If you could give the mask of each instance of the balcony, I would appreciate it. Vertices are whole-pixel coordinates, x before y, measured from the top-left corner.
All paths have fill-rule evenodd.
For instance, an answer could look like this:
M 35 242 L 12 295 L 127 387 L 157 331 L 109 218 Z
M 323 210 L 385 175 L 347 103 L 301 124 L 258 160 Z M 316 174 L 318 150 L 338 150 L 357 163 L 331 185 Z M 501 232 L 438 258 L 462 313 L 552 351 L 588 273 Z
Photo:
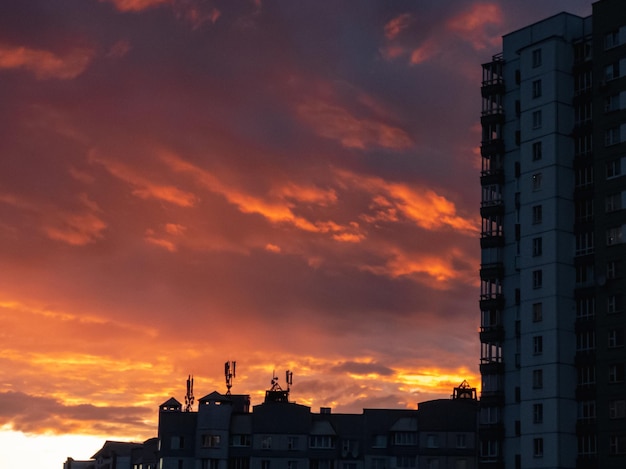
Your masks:
M 481 375 L 492 374 L 504 374 L 505 367 L 503 362 L 487 361 L 488 359 L 481 359 L 481 363 L 484 360 L 486 361 L 479 365 Z
M 485 186 L 497 184 L 501 185 L 504 184 L 504 170 L 500 168 L 501 169 L 486 170 L 482 171 L 480 181 L 482 186 Z
M 486 309 L 492 310 L 496 309 L 503 310 L 505 304 L 504 295 L 500 294 L 496 294 L 492 295 L 481 295 L 480 306 L 481 310 L 488 310 Z
M 501 138 L 493 138 L 495 139 L 485 140 L 481 142 L 481 154 L 483 157 L 498 154 L 504 154 L 505 149 L 504 140 Z
M 504 339 L 504 328 L 500 325 L 493 326 L 488 326 L 482 327 L 479 334 L 481 343 L 485 343 L 502 342 Z
M 504 391 L 482 391 L 480 401 L 482 406 L 489 407 L 498 407 L 503 406 L 505 401 L 504 396 Z
M 486 218 L 494 217 L 499 216 L 504 216 L 504 203 L 501 199 L 499 200 L 493 200 L 485 201 L 481 202 L 481 206 L 480 211 L 481 217 Z
M 496 232 L 485 232 L 481 233 L 480 245 L 482 249 L 504 247 L 505 243 L 504 235 L 502 231 Z
M 503 279 L 505 271 L 503 262 L 494 262 L 496 263 L 481 264 L 480 273 L 480 278 L 485 280 L 492 279 Z

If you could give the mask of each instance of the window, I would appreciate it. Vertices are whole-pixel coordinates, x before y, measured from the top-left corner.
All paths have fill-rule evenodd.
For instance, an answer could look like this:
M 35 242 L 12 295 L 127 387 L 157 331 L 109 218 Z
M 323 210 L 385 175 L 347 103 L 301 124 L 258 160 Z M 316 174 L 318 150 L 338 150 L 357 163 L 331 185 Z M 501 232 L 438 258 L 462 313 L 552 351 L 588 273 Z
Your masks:
M 312 435 L 309 439 L 309 446 L 312 448 L 322 448 L 331 449 L 335 447 L 335 442 L 333 437 L 329 435 Z M 385 436 L 384 446 L 376 446 L 379 447 L 386 447 L 386 438 Z
M 619 210 L 622 208 L 622 202 L 621 204 L 622 196 L 621 192 L 615 193 L 607 195 L 605 201 L 605 209 L 607 213 Z
M 457 434 L 456 437 L 456 447 L 459 448 L 466 448 L 467 446 L 466 435 L 464 434 Z
M 540 110 L 536 110 L 538 111 L 533 111 L 532 116 L 532 125 L 533 129 L 537 129 L 542 127 L 542 111 Z
M 311 459 L 309 465 L 310 469 L 334 469 L 334 460 L 326 459 Z M 382 469 L 386 466 L 384 458 L 383 461 L 383 465 L 379 467 L 376 466 L 372 469 Z
M 540 79 L 532 82 L 532 97 L 534 98 L 538 98 L 542 96 L 542 82 Z
M 292 460 L 288 460 L 287 463 L 287 469 L 298 469 L 298 461 Z
M 543 404 L 539 403 L 537 404 L 533 404 L 533 423 L 535 424 L 539 424 L 543 423 Z
M 587 318 L 595 316 L 595 297 L 583 297 L 576 299 L 576 314 L 577 318 Z
M 240 446 L 247 447 L 251 446 L 251 439 L 250 435 L 244 434 L 233 434 L 231 438 L 231 446 Z
M 594 233 L 591 231 L 587 232 L 577 233 L 575 239 L 576 243 L 575 248 L 575 255 L 578 256 L 594 253 Z
M 542 143 L 543 142 L 539 141 L 532 144 L 532 157 L 533 161 L 537 161 L 542 159 Z
M 575 222 L 585 222 L 589 221 L 593 219 L 593 203 L 591 199 L 584 199 L 580 200 L 575 200 Z
M 536 237 L 538 238 L 533 238 L 532 242 L 533 244 L 533 257 L 537 257 L 542 255 L 542 237 Z
M 536 205 L 532 207 L 532 216 L 533 224 L 541 224 L 542 222 L 542 205 Z
M 592 106 L 591 102 L 582 102 L 575 106 L 575 124 L 580 125 L 592 119 Z
M 593 139 L 591 134 L 585 134 L 578 136 L 575 140 L 575 153 L 577 156 L 588 155 L 592 150 L 593 143 Z
M 533 370 L 533 374 L 532 375 L 533 381 L 532 381 L 534 390 L 535 389 L 539 389 L 543 388 L 543 370 L 541 369 L 536 369 L 538 370 Z
M 608 348 L 619 348 L 624 347 L 624 330 L 620 328 L 613 328 L 608 330 Z
M 542 288 L 542 270 L 540 269 L 532 272 L 533 289 L 538 289 Z
M 614 94 L 607 96 L 605 99 L 605 112 L 612 112 L 620 110 L 621 108 L 620 94 Z
M 540 49 L 536 49 L 532 51 L 532 64 L 533 68 L 536 68 L 542 65 L 542 50 Z
M 542 354 L 543 350 L 543 343 L 542 336 L 534 336 L 533 339 L 533 353 L 536 355 Z
M 576 351 L 586 351 L 595 349 L 595 331 L 583 331 L 576 334 Z
M 171 439 L 171 449 L 182 449 L 186 446 L 184 446 L 185 441 L 184 440 L 184 436 L 172 436 Z
M 595 420 L 596 416 L 596 406 L 595 401 L 589 400 L 585 400 L 587 401 L 582 401 L 578 402 L 578 409 L 577 419 L 585 421 L 591 421 Z
M 428 458 L 426 461 L 426 468 L 429 469 L 439 469 L 440 467 L 439 463 L 439 459 L 433 458 Z
M 230 457 L 228 463 L 228 469 L 250 469 L 250 458 L 248 457 Z
M 609 365 L 608 375 L 608 379 L 609 383 L 620 383 L 624 381 L 624 364 L 622 363 L 615 364 Z
M 533 456 L 536 457 L 542 457 L 543 455 L 543 438 L 534 438 L 533 441 Z
M 594 279 L 594 264 L 579 264 L 581 265 L 576 265 L 575 270 L 576 276 L 575 280 L 578 285 L 582 285 L 586 284 Z
M 221 440 L 220 435 L 217 435 L 203 434 L 201 438 L 202 438 L 202 447 L 205 448 L 215 448 L 220 446 L 220 442 Z
M 609 64 L 604 67 L 604 80 L 609 81 L 620 77 L 620 62 L 618 61 L 613 63 Z
M 626 436 L 622 434 L 618 435 L 609 435 L 609 454 L 617 455 L 620 454 L 626 454 Z
M 595 384 L 596 379 L 595 374 L 595 366 L 591 365 L 587 366 L 582 366 L 577 369 L 578 381 L 577 380 L 578 385 L 583 386 L 587 386 Z
M 386 448 L 387 446 L 387 439 L 386 435 L 374 435 L 373 441 L 373 445 L 371 445 L 375 448 Z
M 622 308 L 621 307 L 621 296 L 617 295 L 609 295 L 607 298 L 607 312 L 608 314 L 612 314 L 620 312 Z
M 261 469 L 271 469 L 271 464 L 270 466 L 271 461 L 269 460 L 261 460 Z
M 417 433 L 413 432 L 398 432 L 394 434 L 394 444 L 400 446 L 411 446 L 417 444 Z
M 543 318 L 542 309 L 542 303 L 534 303 L 532 306 L 533 322 L 541 322 Z
M 621 141 L 621 134 L 619 125 L 611 128 L 606 129 L 605 134 L 605 146 L 610 146 L 619 144 Z
M 586 166 L 577 169 L 575 175 L 575 186 L 578 188 L 582 188 L 587 187 L 593 185 L 593 166 Z
M 493 424 L 499 422 L 500 410 L 498 407 L 480 407 L 480 424 Z
M 615 30 L 605 34 L 604 41 L 604 48 L 605 50 L 613 48 L 620 45 L 620 32 L 619 30 Z
M 482 440 L 481 443 L 480 454 L 483 459 L 488 459 L 497 457 L 499 453 L 499 444 L 497 440 Z
M 415 468 L 416 466 L 416 457 L 414 456 L 397 456 L 396 461 L 396 467 L 399 468 Z M 356 462 L 355 465 L 356 467 Z
M 578 454 L 583 455 L 587 455 L 596 454 L 596 434 L 588 434 L 586 435 L 582 435 L 578 437 Z
M 607 261 L 606 272 L 607 279 L 615 279 L 617 276 L 617 262 L 614 260 Z
M 534 191 L 541 189 L 542 181 L 542 173 L 536 173 L 532 175 L 532 186 Z
M 619 158 L 607 162 L 606 165 L 606 175 L 607 179 L 617 177 L 621 175 L 621 159 Z
M 386 469 L 388 465 L 387 462 L 388 461 L 384 458 L 373 458 L 372 461 L 372 469 Z
M 439 439 L 438 435 L 433 434 L 429 434 L 428 436 L 427 434 L 427 448 L 438 448 L 439 446 Z
M 201 469 L 218 469 L 219 465 L 219 459 L 202 459 L 201 462 Z
M 289 450 L 293 450 L 298 449 L 298 437 L 293 436 L 289 436 L 288 439 L 288 448 Z
M 621 226 L 619 227 L 610 228 L 607 232 L 607 245 L 613 245 L 618 244 L 622 242 L 622 230 Z
M 267 435 L 263 436 L 262 435 L 261 445 L 262 449 L 271 449 L 272 447 L 272 437 Z
M 609 402 L 609 419 L 622 419 L 626 417 L 626 400 L 621 399 L 617 400 L 613 400 Z

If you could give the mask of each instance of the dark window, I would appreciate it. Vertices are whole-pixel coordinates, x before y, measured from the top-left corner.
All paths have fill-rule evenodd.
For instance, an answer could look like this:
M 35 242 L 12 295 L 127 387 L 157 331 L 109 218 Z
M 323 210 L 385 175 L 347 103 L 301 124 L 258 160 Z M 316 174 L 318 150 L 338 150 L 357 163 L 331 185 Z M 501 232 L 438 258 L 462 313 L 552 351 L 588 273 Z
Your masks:
M 542 142 L 541 141 L 533 143 L 532 148 L 532 157 L 533 161 L 541 160 L 542 158 Z
M 533 255 L 534 257 L 541 256 L 542 254 L 542 237 L 536 237 L 538 238 L 533 238 L 532 243 L 533 241 Z
M 532 82 L 532 97 L 534 98 L 538 98 L 542 96 L 542 82 L 540 79 Z

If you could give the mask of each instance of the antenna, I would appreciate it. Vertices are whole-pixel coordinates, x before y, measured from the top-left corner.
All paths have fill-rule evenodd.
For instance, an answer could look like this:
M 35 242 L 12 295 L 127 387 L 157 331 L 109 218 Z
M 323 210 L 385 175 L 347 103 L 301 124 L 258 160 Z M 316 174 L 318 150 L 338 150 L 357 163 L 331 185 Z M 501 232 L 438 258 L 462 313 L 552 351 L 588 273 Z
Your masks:
M 288 370 L 286 372 L 286 379 L 287 389 L 289 392 L 290 387 L 293 383 L 293 372 L 292 372 Z
M 231 388 L 233 384 L 233 380 L 236 376 L 236 361 L 226 361 L 225 364 L 225 378 L 227 389 L 226 395 L 231 395 Z
M 193 395 L 193 376 L 189 374 L 187 381 L 186 386 L 187 384 L 187 391 L 185 397 L 185 412 L 191 412 L 195 399 Z

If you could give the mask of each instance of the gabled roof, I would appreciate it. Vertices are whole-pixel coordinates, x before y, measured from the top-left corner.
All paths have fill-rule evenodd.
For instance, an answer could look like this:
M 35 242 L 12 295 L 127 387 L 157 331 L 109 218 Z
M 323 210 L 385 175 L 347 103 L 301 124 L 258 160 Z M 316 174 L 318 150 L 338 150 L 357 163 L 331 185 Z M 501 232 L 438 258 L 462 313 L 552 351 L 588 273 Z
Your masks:
M 227 402 L 231 402 L 231 399 L 226 395 L 221 394 L 216 391 L 214 391 L 209 394 L 199 399 L 200 402 L 207 401 Z
M 96 460 L 101 457 L 104 458 L 110 458 L 113 453 L 119 456 L 125 456 L 130 455 L 132 450 L 138 448 L 142 447 L 142 443 L 125 442 L 113 441 L 107 440 L 101 449 L 90 458 Z
M 172 397 L 160 405 L 160 407 L 169 407 L 182 406 L 182 404 L 173 397 Z

